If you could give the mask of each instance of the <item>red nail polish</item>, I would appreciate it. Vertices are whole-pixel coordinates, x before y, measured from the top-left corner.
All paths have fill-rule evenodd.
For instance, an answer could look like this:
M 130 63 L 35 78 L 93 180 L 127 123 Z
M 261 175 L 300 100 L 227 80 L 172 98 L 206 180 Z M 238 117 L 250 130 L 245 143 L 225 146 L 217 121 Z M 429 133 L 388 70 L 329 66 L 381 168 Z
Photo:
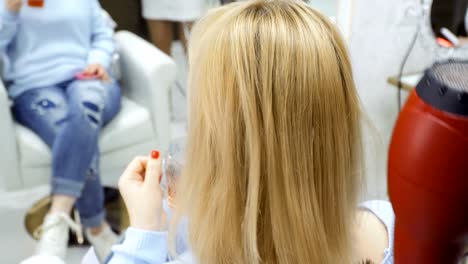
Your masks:
M 160 155 L 160 152 L 156 150 L 153 150 L 151 153 L 151 157 L 154 159 L 158 159 Z

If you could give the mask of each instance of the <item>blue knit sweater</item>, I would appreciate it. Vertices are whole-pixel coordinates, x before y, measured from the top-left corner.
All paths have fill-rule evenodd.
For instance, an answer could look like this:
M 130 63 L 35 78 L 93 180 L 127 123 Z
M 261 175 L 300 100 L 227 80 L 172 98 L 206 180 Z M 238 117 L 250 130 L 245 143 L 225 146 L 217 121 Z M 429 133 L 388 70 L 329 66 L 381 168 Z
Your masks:
M 99 63 L 108 68 L 110 64 L 112 55 L 115 49 L 113 38 L 113 30 L 107 23 L 98 0 L 45 0 L 45 5 L 41 8 L 28 6 L 27 1 L 23 1 L 23 5 L 18 14 L 5 9 L 5 0 L 0 0 L 0 51 L 4 68 L 3 76 L 5 80 L 10 82 L 9 95 L 13 98 L 30 89 L 53 85 L 73 78 L 75 74 L 81 71 L 89 64 Z

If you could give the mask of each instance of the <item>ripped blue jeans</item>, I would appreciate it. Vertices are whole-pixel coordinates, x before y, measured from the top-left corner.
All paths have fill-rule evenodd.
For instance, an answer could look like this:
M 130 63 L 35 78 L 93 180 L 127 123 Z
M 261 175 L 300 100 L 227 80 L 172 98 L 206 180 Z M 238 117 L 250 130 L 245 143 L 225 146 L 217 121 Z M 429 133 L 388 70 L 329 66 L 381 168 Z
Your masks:
M 87 227 L 98 227 L 105 218 L 104 205 L 104 196 L 99 174 L 99 158 L 98 139 L 101 128 L 114 118 L 120 109 L 121 91 L 117 82 L 103 82 L 96 80 L 79 81 L 73 80 L 49 87 L 32 89 L 25 92 L 14 99 L 13 114 L 18 122 L 34 131 L 52 150 L 52 194 L 58 194 L 70 196 L 77 198 L 76 205 L 82 218 L 82 224 Z

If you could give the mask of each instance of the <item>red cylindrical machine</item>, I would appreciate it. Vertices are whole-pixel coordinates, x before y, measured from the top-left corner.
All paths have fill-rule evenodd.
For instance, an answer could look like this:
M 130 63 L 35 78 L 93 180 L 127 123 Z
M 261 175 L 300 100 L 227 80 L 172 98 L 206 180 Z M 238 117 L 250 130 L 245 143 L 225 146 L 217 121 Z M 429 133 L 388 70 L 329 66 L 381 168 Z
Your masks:
M 411 94 L 398 119 L 393 135 L 389 151 L 388 178 L 389 194 L 396 215 L 394 249 L 395 264 L 458 264 L 468 247 L 468 96 L 464 81 L 458 82 L 448 78 L 440 78 L 442 71 L 452 66 L 443 65 L 435 65 L 432 69 L 427 71 L 425 76 L 416 89 Z M 461 79 L 467 79 L 468 71 L 465 71 Z

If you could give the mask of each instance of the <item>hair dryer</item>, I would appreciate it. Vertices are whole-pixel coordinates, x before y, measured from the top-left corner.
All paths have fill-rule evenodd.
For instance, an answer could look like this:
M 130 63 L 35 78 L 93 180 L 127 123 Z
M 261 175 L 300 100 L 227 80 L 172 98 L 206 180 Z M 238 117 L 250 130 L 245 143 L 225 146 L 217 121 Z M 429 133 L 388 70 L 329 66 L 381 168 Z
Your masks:
M 399 116 L 390 145 L 388 167 L 388 178 L 389 194 L 396 215 L 394 249 L 395 264 L 458 264 L 468 248 L 468 73 L 468 63 L 451 61 L 436 64 L 428 71 L 412 93 Z

